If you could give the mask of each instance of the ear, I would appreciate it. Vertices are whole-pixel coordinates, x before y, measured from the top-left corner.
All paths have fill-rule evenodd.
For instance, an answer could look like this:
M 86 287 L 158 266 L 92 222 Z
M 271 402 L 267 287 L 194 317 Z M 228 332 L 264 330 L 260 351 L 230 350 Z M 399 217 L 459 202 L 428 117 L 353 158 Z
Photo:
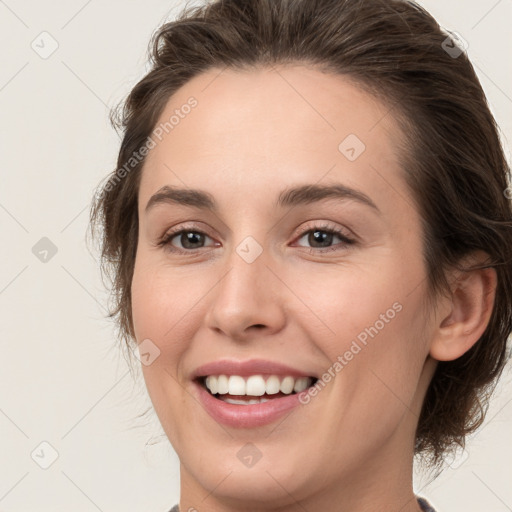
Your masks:
M 497 282 L 497 276 L 494 268 L 474 269 L 466 272 L 453 271 L 449 277 L 451 296 L 442 300 L 441 314 L 431 343 L 430 352 L 431 357 L 440 361 L 454 360 L 466 353 L 480 338 L 487 327 L 494 305 Z M 477 251 L 460 263 L 467 265 L 483 264 L 489 255 Z

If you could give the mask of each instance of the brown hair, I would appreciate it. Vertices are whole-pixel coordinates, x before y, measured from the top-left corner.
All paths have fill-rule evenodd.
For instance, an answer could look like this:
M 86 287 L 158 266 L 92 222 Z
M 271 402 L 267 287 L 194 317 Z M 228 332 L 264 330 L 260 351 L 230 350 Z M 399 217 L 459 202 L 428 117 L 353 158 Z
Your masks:
M 415 3 L 398 0 L 225 0 L 185 10 L 176 21 L 165 23 L 155 34 L 150 48 L 151 71 L 135 85 L 119 111 L 112 114 L 112 123 L 124 132 L 116 168 L 99 188 L 91 209 L 92 233 L 100 225 L 102 269 L 112 280 L 114 305 L 109 316 L 117 318 L 120 337 L 129 344 L 135 339 L 131 313 L 131 287 L 138 236 L 137 200 L 143 160 L 139 152 L 154 128 L 158 118 L 170 97 L 193 77 L 212 68 L 244 69 L 290 63 L 310 63 L 330 73 L 346 76 L 386 103 L 403 130 L 402 168 L 423 220 L 424 254 L 431 295 L 448 290 L 445 271 L 474 250 L 483 250 L 490 256 L 486 266 L 496 268 L 498 279 L 495 304 L 490 321 L 480 340 L 458 360 L 439 363 L 424 400 L 416 437 L 416 453 L 430 455 L 433 462 L 440 463 L 447 449 L 464 444 L 465 436 L 482 424 L 490 393 L 507 360 L 507 339 L 512 330 L 512 211 L 506 192 L 510 173 L 499 139 L 497 127 L 476 74 L 464 51 L 454 55 L 448 48 L 455 48 L 435 20 Z

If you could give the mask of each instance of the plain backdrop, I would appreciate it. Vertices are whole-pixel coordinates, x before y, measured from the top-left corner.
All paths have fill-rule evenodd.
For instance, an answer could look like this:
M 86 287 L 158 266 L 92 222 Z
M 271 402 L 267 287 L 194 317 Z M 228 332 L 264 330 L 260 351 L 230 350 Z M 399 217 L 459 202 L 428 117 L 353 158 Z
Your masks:
M 57 511 L 92 512 L 96 511 L 165 512 L 179 500 L 178 460 L 153 413 L 140 419 L 136 417 L 151 404 L 143 386 L 136 384 L 116 343 L 114 325 L 106 317 L 107 294 L 100 277 L 97 255 L 86 240 L 89 207 L 95 185 L 114 168 L 119 141 L 108 120 L 108 112 L 145 73 L 147 44 L 155 28 L 178 13 L 184 4 L 178 1 L 75 0 L 48 2 L 32 0 L 0 1 L 0 224 L 1 246 L 0 285 L 0 512 Z M 417 475 L 415 490 L 430 498 L 440 512 L 504 512 L 512 510 L 512 377 L 508 368 L 489 409 L 486 423 L 468 443 L 467 451 L 430 484 L 427 475 Z M 459 33 L 469 43 L 468 51 L 505 139 L 507 155 L 512 133 L 512 0 L 426 0 L 421 2 L 445 28 Z

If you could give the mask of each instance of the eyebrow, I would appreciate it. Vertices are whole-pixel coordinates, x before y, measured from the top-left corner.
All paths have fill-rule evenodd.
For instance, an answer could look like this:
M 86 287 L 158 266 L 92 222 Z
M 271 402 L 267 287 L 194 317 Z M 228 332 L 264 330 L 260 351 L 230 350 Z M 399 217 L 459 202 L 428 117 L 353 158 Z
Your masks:
M 280 193 L 274 206 L 281 207 L 295 206 L 319 201 L 330 198 L 345 199 L 351 199 L 374 209 L 378 212 L 381 212 L 376 205 L 367 195 L 360 191 L 341 184 L 321 185 L 313 184 L 289 188 L 284 190 Z M 164 186 L 151 196 L 145 208 L 146 213 L 158 204 L 175 204 L 195 207 L 201 209 L 209 210 L 213 212 L 218 212 L 218 206 L 213 196 L 205 191 L 194 189 L 184 189 L 168 186 Z

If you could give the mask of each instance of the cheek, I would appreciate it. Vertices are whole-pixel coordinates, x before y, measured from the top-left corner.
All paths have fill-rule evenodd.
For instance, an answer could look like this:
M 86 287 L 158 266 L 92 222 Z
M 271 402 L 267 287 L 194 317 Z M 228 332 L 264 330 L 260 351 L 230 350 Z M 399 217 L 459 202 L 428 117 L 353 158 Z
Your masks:
M 424 324 L 422 303 L 418 295 L 414 297 L 396 293 L 386 296 L 379 307 L 373 311 L 373 315 L 366 318 L 360 316 L 361 323 L 344 342 L 343 352 L 344 366 L 337 384 L 336 394 L 342 403 L 346 403 L 353 413 L 346 415 L 355 419 L 359 418 L 359 424 L 366 433 L 369 439 L 373 436 L 372 431 L 377 421 L 382 435 L 392 432 L 404 416 L 416 410 L 418 385 L 428 352 L 428 345 L 423 328 Z
M 320 272 L 300 272 L 290 273 L 283 278 L 288 282 L 294 283 L 294 290 L 300 301 L 293 301 L 298 309 L 292 313 L 294 321 L 302 322 L 304 332 L 312 332 L 312 321 L 321 330 L 313 339 L 315 343 L 321 343 L 325 352 L 333 360 L 341 353 L 349 349 L 352 341 L 357 340 L 363 346 L 372 339 L 383 338 L 395 331 L 393 344 L 399 343 L 396 332 L 407 328 L 408 323 L 415 315 L 407 313 L 417 306 L 412 303 L 409 282 L 421 281 L 416 268 L 409 269 L 390 261 L 381 261 L 380 265 L 351 266 L 341 267 L 331 266 Z
M 186 396 L 182 392 L 182 386 L 178 383 L 184 357 L 197 328 L 197 324 L 204 315 L 200 314 L 201 300 L 206 290 L 195 281 L 192 272 L 186 271 L 191 275 L 184 275 L 183 269 L 171 269 L 156 263 L 151 263 L 141 254 L 135 265 L 132 283 L 132 314 L 135 334 L 138 342 L 149 339 L 158 347 L 160 354 L 150 365 L 140 365 L 147 389 L 155 410 L 171 442 L 179 447 L 182 437 L 187 433 L 180 428 L 181 422 L 176 422 L 175 418 L 188 414 L 184 403 Z
M 346 410 L 338 404 L 344 404 L 353 410 L 354 418 L 388 408 L 400 414 L 404 407 L 402 402 L 411 403 L 428 351 L 428 345 L 425 333 L 423 299 L 425 292 L 425 281 L 421 261 L 414 263 L 397 262 L 390 259 L 377 267 L 335 269 L 330 276 L 323 276 L 303 274 L 296 289 L 309 310 L 307 315 L 295 313 L 294 318 L 302 324 L 302 331 L 311 333 L 314 342 L 326 357 L 325 379 L 333 392 L 332 410 L 345 417 Z M 321 330 L 314 336 L 311 321 Z
M 161 264 L 145 264 L 142 255 L 135 265 L 134 274 L 132 282 L 132 313 L 135 333 L 138 341 L 148 338 L 156 341 L 162 351 L 166 351 L 168 339 L 174 342 L 190 339 L 194 328 L 194 320 L 201 306 L 201 299 L 205 297 L 208 290 L 208 283 L 197 279 L 197 271 L 194 276 L 193 268 L 169 268 Z M 173 345 L 173 352 L 177 347 Z

